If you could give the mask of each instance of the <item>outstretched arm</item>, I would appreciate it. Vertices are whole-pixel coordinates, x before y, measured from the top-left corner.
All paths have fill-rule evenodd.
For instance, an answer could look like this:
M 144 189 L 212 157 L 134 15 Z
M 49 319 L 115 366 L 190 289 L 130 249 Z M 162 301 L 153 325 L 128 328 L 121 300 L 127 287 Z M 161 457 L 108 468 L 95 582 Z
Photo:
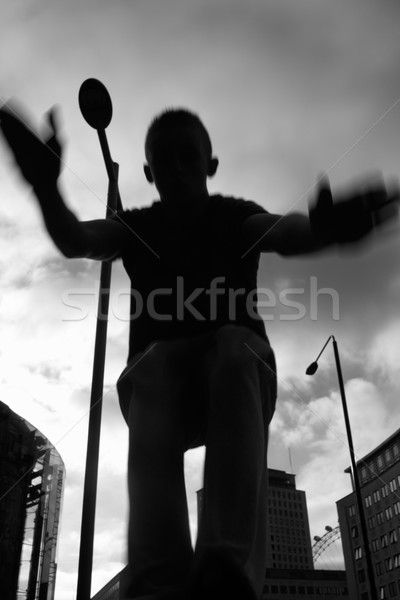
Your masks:
M 117 221 L 109 219 L 102 219 L 86 221 L 79 221 L 75 215 L 66 205 L 56 185 L 49 185 L 34 189 L 35 194 L 38 199 L 42 212 L 46 228 L 55 244 L 66 258 L 87 258 L 97 260 L 111 260 L 118 256 L 127 240 L 129 233 L 125 226 Z
M 244 222 L 242 232 L 245 247 L 249 250 L 255 248 L 262 252 L 276 252 L 282 255 L 300 255 L 318 251 L 334 244 L 350 244 L 366 238 L 371 231 L 398 216 L 398 204 L 400 197 L 397 187 L 390 194 L 383 183 L 377 183 L 365 189 L 348 193 L 334 203 L 328 180 L 324 179 L 321 183 L 316 200 L 309 208 L 309 216 L 298 213 L 290 213 L 286 215 L 262 214 L 253 215 Z
M 267 213 L 254 215 L 245 220 L 242 227 L 243 247 L 246 252 L 255 249 L 261 252 L 275 252 L 282 255 L 293 255 L 304 254 L 316 251 L 324 246 L 313 232 L 310 223 L 308 216 L 300 213 L 290 213 L 286 216 Z
M 44 139 L 34 133 L 30 125 L 14 111 L 3 107 L 0 111 L 0 126 L 3 134 L 12 152 L 23 177 L 32 187 L 41 209 L 46 227 L 55 244 L 66 257 L 73 258 L 83 257 L 99 260 L 111 260 L 117 256 L 126 240 L 129 233 L 125 226 L 113 220 L 102 219 L 91 221 L 81 222 L 66 205 L 59 190 L 57 183 L 61 168 L 61 160 L 62 148 L 57 135 L 54 111 L 50 112 L 48 116 L 48 125 L 50 129 L 50 136 Z

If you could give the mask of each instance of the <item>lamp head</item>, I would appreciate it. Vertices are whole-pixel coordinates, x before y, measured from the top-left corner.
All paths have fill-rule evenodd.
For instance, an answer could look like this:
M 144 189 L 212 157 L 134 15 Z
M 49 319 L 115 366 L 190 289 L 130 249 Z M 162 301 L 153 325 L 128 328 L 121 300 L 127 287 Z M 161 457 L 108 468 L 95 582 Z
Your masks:
M 318 368 L 318 363 L 316 362 L 312 362 L 308 367 L 306 371 L 306 374 L 311 376 L 314 375 Z
M 105 130 L 111 121 L 112 115 L 112 104 L 110 96 L 105 86 L 99 80 L 91 78 L 84 81 L 80 87 L 78 99 L 81 112 L 87 123 L 96 130 Z

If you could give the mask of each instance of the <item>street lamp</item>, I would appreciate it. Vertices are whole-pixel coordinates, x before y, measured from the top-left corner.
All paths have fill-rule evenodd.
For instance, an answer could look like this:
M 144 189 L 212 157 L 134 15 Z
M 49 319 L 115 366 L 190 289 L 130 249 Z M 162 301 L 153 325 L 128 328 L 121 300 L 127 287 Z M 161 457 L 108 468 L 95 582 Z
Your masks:
M 85 475 L 78 570 L 77 593 L 77 600 L 89 600 L 91 591 L 95 521 L 100 438 L 107 330 L 111 276 L 111 264 L 108 260 L 101 263 L 98 309 L 93 364 Z M 105 130 L 112 120 L 112 101 L 106 88 L 99 80 L 91 78 L 83 82 L 79 91 L 79 105 L 83 116 L 87 123 L 97 131 L 108 176 L 108 191 L 106 217 L 110 217 L 117 209 L 122 207 L 118 187 L 118 164 L 112 161 Z
M 369 545 L 366 521 L 362 499 L 359 479 L 355 456 L 349 417 L 348 412 L 344 385 L 337 343 L 334 336 L 330 335 L 318 356 L 314 362 L 310 364 L 306 371 L 306 375 L 314 375 L 318 368 L 318 361 L 330 340 L 332 340 L 334 351 L 337 373 L 344 416 L 353 474 L 353 478 L 361 530 L 367 567 L 367 571 L 372 600 L 378 600 L 374 576 L 372 559 Z

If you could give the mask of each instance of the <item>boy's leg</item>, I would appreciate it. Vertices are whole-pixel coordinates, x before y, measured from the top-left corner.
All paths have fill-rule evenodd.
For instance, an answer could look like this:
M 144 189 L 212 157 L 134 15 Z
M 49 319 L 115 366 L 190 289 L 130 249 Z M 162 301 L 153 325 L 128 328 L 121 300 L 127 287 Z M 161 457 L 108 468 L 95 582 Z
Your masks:
M 187 382 L 185 364 L 188 353 L 186 343 L 179 342 L 159 342 L 131 363 L 118 382 L 118 389 L 121 401 L 129 397 L 129 415 L 124 411 L 128 419 L 130 436 L 128 474 L 128 487 L 130 502 L 130 515 L 128 539 L 128 556 L 129 562 L 123 598 L 165 600 L 179 597 L 179 585 L 183 585 L 192 562 L 193 554 L 190 535 L 184 476 L 184 451 L 185 439 L 182 401 L 187 395 Z
M 268 343 L 246 328 L 228 325 L 222 328 L 215 334 L 215 344 L 206 357 L 205 375 L 207 379 L 209 396 L 204 489 L 204 501 L 196 552 L 194 575 L 195 598 L 217 598 L 220 590 L 227 591 L 226 584 L 232 585 L 232 593 L 241 589 L 243 599 L 260 597 L 263 589 L 266 563 L 267 475 L 266 459 L 268 435 L 268 426 L 274 411 L 276 396 L 276 380 L 274 355 Z M 219 590 L 218 577 L 223 577 L 224 572 L 226 577 Z M 210 568 L 216 577 L 210 576 Z
M 128 485 L 130 508 L 128 539 L 128 565 L 122 585 L 124 599 L 166 600 L 179 598 L 193 560 L 193 550 L 191 542 L 184 475 L 184 452 L 197 432 L 203 416 L 197 413 L 197 425 L 191 428 L 189 420 L 193 413 L 192 406 L 201 407 L 201 386 L 197 378 L 205 343 L 205 337 L 192 340 L 161 341 L 132 360 L 121 376 L 117 384 L 122 411 L 129 425 L 129 444 Z

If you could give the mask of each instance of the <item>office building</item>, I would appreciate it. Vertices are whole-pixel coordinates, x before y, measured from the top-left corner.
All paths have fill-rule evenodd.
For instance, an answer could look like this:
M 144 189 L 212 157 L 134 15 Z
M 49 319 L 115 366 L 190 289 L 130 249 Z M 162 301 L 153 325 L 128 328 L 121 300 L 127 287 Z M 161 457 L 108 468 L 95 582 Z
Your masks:
M 348 592 L 346 576 L 344 570 L 320 570 L 314 569 L 309 523 L 305 492 L 296 488 L 295 475 L 273 469 L 268 469 L 268 479 L 269 483 L 267 503 L 268 507 L 268 524 L 267 529 L 268 543 L 265 586 L 263 596 L 267 600 L 296 600 L 300 598 L 304 600 L 333 600 L 339 597 L 348 598 Z M 202 503 L 202 489 L 198 493 L 198 518 L 200 518 Z
M 295 476 L 279 470 L 269 469 L 268 512 L 268 523 L 267 534 L 269 538 L 267 561 L 267 568 L 278 569 L 313 569 L 313 562 L 308 515 L 305 492 L 296 489 Z
M 124 569 L 116 575 L 92 597 L 92 600 L 120 600 L 120 593 L 121 581 L 124 574 Z
M 339 570 L 318 570 L 314 568 L 305 491 L 296 490 L 295 475 L 269 468 L 269 493 L 266 499 L 268 506 L 268 525 L 266 533 L 268 537 L 268 548 L 265 583 L 263 597 L 267 600 L 317 600 L 336 600 L 340 597 L 344 599 L 349 598 L 345 571 Z M 94 596 L 92 600 L 119 600 L 119 574 L 115 577 Z M 202 508 L 203 490 L 198 490 L 197 495 L 198 522 L 200 521 Z
M 265 600 L 337 600 L 340 598 L 345 600 L 351 598 L 348 593 L 348 589 L 346 575 L 345 571 L 341 570 L 331 571 L 333 570 L 301 569 L 267 569 L 265 582 L 262 599 Z
M 305 492 L 296 489 L 295 480 L 295 475 L 289 474 L 283 471 L 272 469 L 268 469 L 268 522 L 266 535 L 269 539 L 267 561 L 267 568 L 292 569 L 313 569 L 313 561 L 308 516 Z M 199 490 L 197 494 L 198 498 L 198 520 L 200 520 L 203 490 Z
M 373 566 L 373 576 L 379 600 L 400 599 L 400 428 L 397 431 L 357 463 L 362 499 L 367 525 L 367 531 Z M 350 594 L 353 600 L 370 600 L 371 596 L 368 581 L 368 574 L 355 494 L 353 485 L 353 492 L 337 502 L 337 506 Z M 351 473 L 350 468 L 345 471 Z
M 345 571 L 339 570 L 320 570 L 314 569 L 309 523 L 305 492 L 296 488 L 295 475 L 269 468 L 268 513 L 268 526 L 267 533 L 269 540 L 268 547 L 266 577 L 263 596 L 266 600 L 313 600 L 317 598 L 321 600 L 333 600 L 339 597 L 348 599 L 348 591 Z

